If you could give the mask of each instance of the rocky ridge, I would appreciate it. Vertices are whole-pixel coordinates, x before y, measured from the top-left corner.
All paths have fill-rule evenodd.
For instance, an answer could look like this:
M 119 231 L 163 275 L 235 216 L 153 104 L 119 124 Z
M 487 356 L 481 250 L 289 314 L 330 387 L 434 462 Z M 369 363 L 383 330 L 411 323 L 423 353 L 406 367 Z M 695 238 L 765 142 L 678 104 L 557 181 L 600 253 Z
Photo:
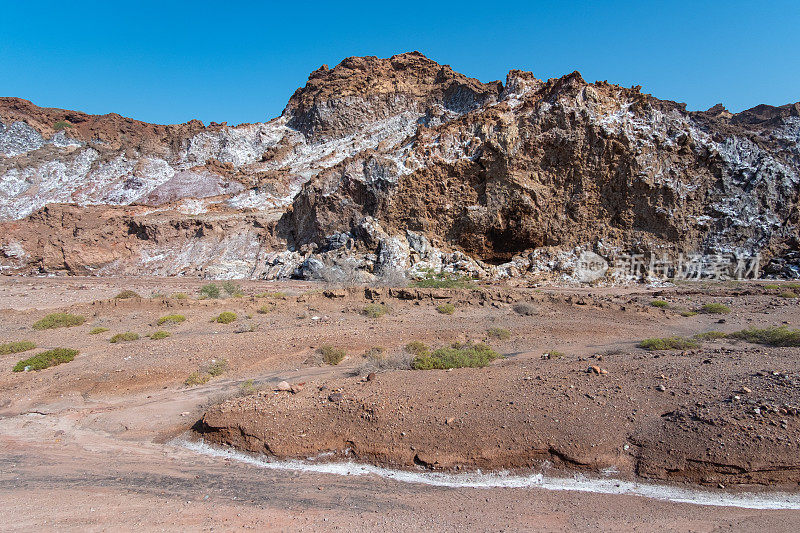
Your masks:
M 798 188 L 800 184 L 800 103 L 780 107 L 760 106 L 734 115 L 718 105 L 705 112 L 687 112 L 685 106 L 605 82 L 588 83 L 576 72 L 547 82 L 513 69 L 504 82 L 480 83 L 414 52 L 387 58 L 347 58 L 333 69 L 323 66 L 291 98 L 281 116 L 266 123 L 238 125 L 190 123 L 166 126 L 148 124 L 112 114 L 100 116 L 40 107 L 16 98 L 0 98 L 0 267 L 5 272 L 30 273 L 52 272 L 147 275 L 195 275 L 218 278 L 320 278 L 358 281 L 405 272 L 451 271 L 483 278 L 546 276 L 573 281 L 578 257 L 590 251 L 609 263 L 628 253 L 761 255 L 768 274 L 798 278 Z M 613 268 L 605 273 L 608 282 L 625 276 Z

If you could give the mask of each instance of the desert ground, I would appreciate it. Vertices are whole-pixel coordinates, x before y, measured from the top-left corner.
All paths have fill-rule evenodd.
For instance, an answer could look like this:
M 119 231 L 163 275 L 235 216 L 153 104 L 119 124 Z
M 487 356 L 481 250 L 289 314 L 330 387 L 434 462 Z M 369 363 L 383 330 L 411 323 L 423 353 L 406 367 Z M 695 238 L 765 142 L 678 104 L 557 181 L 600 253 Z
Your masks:
M 30 340 L 36 348 L 0 356 L 0 522 L 3 530 L 303 530 L 766 531 L 795 531 L 800 514 L 800 357 L 790 332 L 800 325 L 796 287 L 784 282 L 689 282 L 667 287 L 534 287 L 479 284 L 472 288 L 342 287 L 305 282 L 238 282 L 233 294 L 201 299 L 202 280 L 183 278 L 4 277 L 0 277 L 0 344 Z M 639 484 L 704 495 L 694 503 L 639 495 L 550 489 L 540 486 L 438 486 L 375 474 L 345 475 L 290 466 L 347 462 L 425 476 L 506 475 Z M 410 369 L 409 342 L 431 347 L 485 343 L 502 356 L 482 368 Z M 17 362 L 56 347 L 79 350 L 73 360 L 41 370 L 13 371 Z M 33 325 L 47 315 L 60 312 L 83 316 L 81 325 L 36 330 Z M 652 338 L 684 340 L 677 349 L 645 350 L 639 343 Z M 777 327 L 783 342 L 756 343 L 754 331 Z M 217 450 L 237 449 L 241 456 L 200 453 L 190 445 L 201 441 Z M 342 362 L 327 365 L 320 353 L 325 347 L 345 351 Z M 267 468 L 243 458 L 302 462 Z M 138 333 L 137 340 L 109 342 L 115 334 Z M 214 321 L 223 311 L 237 314 L 230 324 Z M 158 323 L 168 315 L 182 315 L 186 320 Z M 170 333 L 164 338 L 150 338 L 156 330 Z M 135 297 L 117 298 L 123 291 L 135 291 Z M 709 505 L 730 498 L 736 505 Z M 771 505 L 749 505 L 760 498 Z M 728 335 L 750 329 L 751 335 Z

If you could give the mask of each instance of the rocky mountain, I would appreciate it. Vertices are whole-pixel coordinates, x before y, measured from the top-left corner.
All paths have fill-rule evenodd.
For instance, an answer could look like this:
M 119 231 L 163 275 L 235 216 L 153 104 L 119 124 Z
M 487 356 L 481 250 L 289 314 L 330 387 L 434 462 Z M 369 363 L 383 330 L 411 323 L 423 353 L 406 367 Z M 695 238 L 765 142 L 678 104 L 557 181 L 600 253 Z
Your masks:
M 800 277 L 798 245 L 798 195 L 800 191 L 800 103 L 777 107 L 762 105 L 735 115 L 719 104 L 705 112 L 688 112 L 683 105 L 605 82 L 586 83 L 577 72 L 545 82 L 517 69 L 509 72 L 505 82 L 482 83 L 413 52 L 387 58 L 355 57 L 312 72 L 306 85 L 295 92 L 281 116 L 265 123 L 238 125 L 190 123 L 168 126 L 149 124 L 115 115 L 92 116 L 79 112 L 41 108 L 18 98 L 0 98 L 0 266 L 3 272 L 154 275 L 197 275 L 214 278 L 278 278 L 287 277 L 357 279 L 444 270 L 485 278 L 540 276 L 571 280 L 586 253 L 612 264 L 633 254 L 653 257 L 761 255 L 762 270 L 773 276 Z M 607 280 L 625 278 L 622 269 L 603 270 Z

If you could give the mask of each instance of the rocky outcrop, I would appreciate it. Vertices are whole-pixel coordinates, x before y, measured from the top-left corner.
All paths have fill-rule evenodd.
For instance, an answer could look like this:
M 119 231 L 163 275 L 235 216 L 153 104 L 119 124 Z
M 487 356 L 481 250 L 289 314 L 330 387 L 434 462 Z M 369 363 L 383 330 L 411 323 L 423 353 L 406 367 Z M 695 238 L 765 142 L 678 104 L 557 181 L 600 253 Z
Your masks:
M 360 281 L 397 271 L 445 270 L 496 278 L 557 272 L 564 279 L 573 279 L 577 256 L 589 252 L 610 263 L 627 253 L 761 255 L 770 275 L 800 277 L 797 254 L 800 175 L 800 103 L 780 107 L 760 106 L 735 115 L 719 104 L 705 112 L 686 112 L 685 106 L 604 82 L 587 83 L 577 72 L 545 82 L 524 71 L 510 71 L 505 82 L 480 83 L 413 52 L 388 58 L 348 58 L 331 70 L 323 65 L 291 98 L 282 116 L 263 124 L 203 126 L 199 121 L 170 126 L 151 125 L 113 115 L 99 116 L 37 107 L 18 99 L 0 99 L 0 215 L 6 221 L 0 263 L 5 271 L 123 271 L 127 273 L 190 273 L 208 276 L 325 277 L 333 274 Z M 71 234 L 75 217 L 99 231 L 126 232 L 118 209 L 143 226 L 221 224 L 238 234 L 214 242 L 188 231 L 162 242 L 141 242 L 110 255 L 107 250 L 82 267 L 80 256 L 71 261 L 48 261 L 44 242 L 62 242 L 74 253 L 87 244 Z M 239 265 L 228 269 L 207 268 L 214 263 Z M 152 257 L 166 256 L 156 271 Z M 47 235 L 24 236 L 35 228 Z M 68 203 L 54 211 L 45 206 Z M 166 266 L 174 255 L 175 268 Z

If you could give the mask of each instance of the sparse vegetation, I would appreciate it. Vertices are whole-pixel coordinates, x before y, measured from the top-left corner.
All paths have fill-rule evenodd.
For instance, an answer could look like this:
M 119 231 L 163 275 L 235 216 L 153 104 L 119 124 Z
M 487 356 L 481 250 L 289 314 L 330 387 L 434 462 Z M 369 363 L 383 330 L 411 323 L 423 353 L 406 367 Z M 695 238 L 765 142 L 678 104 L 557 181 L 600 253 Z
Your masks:
M 704 313 L 709 314 L 727 314 L 731 312 L 731 309 L 727 305 L 719 303 L 708 303 L 703 305 L 701 309 Z
M 768 284 L 764 286 L 764 289 L 769 290 L 778 290 L 780 289 L 780 285 L 776 284 Z
M 140 298 L 139 294 L 132 290 L 123 290 L 114 297 L 116 299 L 123 299 Z
M 371 303 L 373 304 L 369 304 L 362 309 L 362 314 L 370 318 L 379 318 L 389 313 L 389 307 L 383 304 Z
M 210 284 L 203 285 L 200 290 L 201 297 L 211 299 L 216 299 L 220 297 L 221 293 L 219 286 L 214 283 L 208 283 Z
M 336 348 L 330 345 L 323 345 L 318 349 L 318 353 L 322 356 L 323 362 L 330 365 L 337 365 L 345 358 L 346 354 L 345 350 L 340 348 Z
M 797 294 L 794 292 L 790 290 L 786 290 L 781 292 L 777 295 L 783 298 L 797 298 Z
M 61 121 L 56 121 L 53 125 L 53 129 L 57 131 L 68 128 L 73 128 L 73 126 L 70 122 L 63 120 L 59 120 Z
M 124 333 L 120 333 L 116 334 L 111 337 L 110 342 L 113 343 L 125 342 L 134 341 L 139 339 L 139 335 L 134 332 L 126 332 Z
M 663 300 L 655 299 L 650 302 L 651 307 L 663 308 L 667 308 L 669 307 L 669 303 L 667 301 Z
M 739 339 L 752 343 L 768 345 L 778 347 L 795 347 L 800 346 L 800 330 L 794 329 L 790 329 L 786 326 L 775 326 L 766 328 L 749 328 L 729 334 L 728 337 Z
M 160 340 L 171 336 L 171 335 L 168 331 L 160 330 L 153 333 L 148 336 L 153 340 Z
M 255 393 L 257 389 L 256 389 L 254 381 L 255 380 L 249 379 L 241 383 L 240 387 L 240 391 L 242 395 L 247 395 Z
M 217 377 L 223 374 L 228 368 L 228 360 L 224 358 L 220 358 L 211 361 L 204 369 L 205 373 L 212 377 Z
M 516 303 L 512 308 L 516 313 L 522 316 L 532 316 L 536 314 L 536 309 L 533 305 L 524 303 Z
M 637 347 L 650 351 L 673 350 L 682 350 L 691 349 L 699 347 L 699 343 L 692 339 L 680 337 L 670 337 L 666 338 L 653 338 L 642 340 Z
M 426 355 L 430 353 L 430 349 L 427 345 L 420 341 L 412 341 L 404 347 L 405 351 L 414 356 Z
M 411 286 L 422 288 L 443 288 L 470 289 L 476 287 L 470 278 L 460 275 L 443 272 L 435 273 L 431 271 L 425 273 L 425 277 L 413 282 Z
M 207 374 L 202 374 L 199 372 L 195 371 L 187 377 L 184 383 L 187 386 L 194 386 L 201 385 L 207 383 L 210 379 L 212 377 Z
M 236 313 L 227 311 L 221 313 L 216 317 L 215 322 L 223 324 L 229 324 L 235 321 L 237 317 Z
M 555 350 L 548 350 L 542 354 L 542 359 L 556 359 L 564 357 L 565 353 Z
M 451 315 L 453 314 L 455 310 L 455 306 L 454 305 L 450 303 L 445 303 L 447 304 L 442 304 L 437 306 L 437 311 L 441 314 Z
M 255 295 L 255 297 L 260 298 L 283 299 L 287 297 L 285 292 L 275 291 L 277 292 L 266 292 L 260 293 Z
M 474 368 L 485 367 L 492 361 L 503 356 L 485 344 L 456 343 L 448 347 L 443 347 L 428 353 L 415 356 L 412 362 L 412 368 L 418 370 L 446 369 L 467 367 Z
M 696 316 L 698 313 L 695 311 L 690 311 L 689 310 L 681 312 L 681 316 L 684 317 L 689 317 Z
M 176 292 L 178 293 L 174 293 L 170 296 L 174 299 L 181 300 L 185 300 L 189 298 L 188 294 L 183 292 Z
M 36 347 L 35 343 L 28 341 L 18 341 L 15 342 L 0 344 L 0 355 L 7 355 L 27 351 L 35 348 Z
M 221 283 L 223 289 L 229 296 L 238 297 L 244 296 L 238 284 L 230 280 L 226 280 Z
M 38 330 L 43 330 L 64 327 L 70 327 L 82 325 L 85 321 L 85 317 L 67 313 L 53 313 L 46 316 L 32 325 L 33 329 Z
M 30 358 L 18 361 L 13 368 L 13 372 L 36 371 L 68 362 L 72 361 L 78 353 L 78 350 L 63 348 L 56 348 L 38 354 Z
M 377 362 L 385 360 L 387 356 L 385 348 L 378 346 L 371 348 L 364 353 L 363 357 L 373 362 Z
M 266 304 L 264 305 L 260 306 L 256 313 L 263 314 L 267 314 L 271 312 L 275 309 L 276 309 L 276 306 L 271 304 Z
M 492 327 L 487 330 L 487 334 L 489 338 L 500 340 L 508 340 L 511 336 L 511 332 L 507 329 L 499 327 Z
M 91 335 L 95 335 L 103 333 L 109 331 L 109 328 L 103 327 L 95 327 L 88 333 Z
M 711 341 L 727 337 L 725 333 L 718 331 L 709 331 L 694 335 L 693 338 L 700 341 Z
M 180 314 L 174 314 L 161 317 L 157 320 L 157 325 L 172 325 L 181 323 L 185 321 L 186 317 Z

